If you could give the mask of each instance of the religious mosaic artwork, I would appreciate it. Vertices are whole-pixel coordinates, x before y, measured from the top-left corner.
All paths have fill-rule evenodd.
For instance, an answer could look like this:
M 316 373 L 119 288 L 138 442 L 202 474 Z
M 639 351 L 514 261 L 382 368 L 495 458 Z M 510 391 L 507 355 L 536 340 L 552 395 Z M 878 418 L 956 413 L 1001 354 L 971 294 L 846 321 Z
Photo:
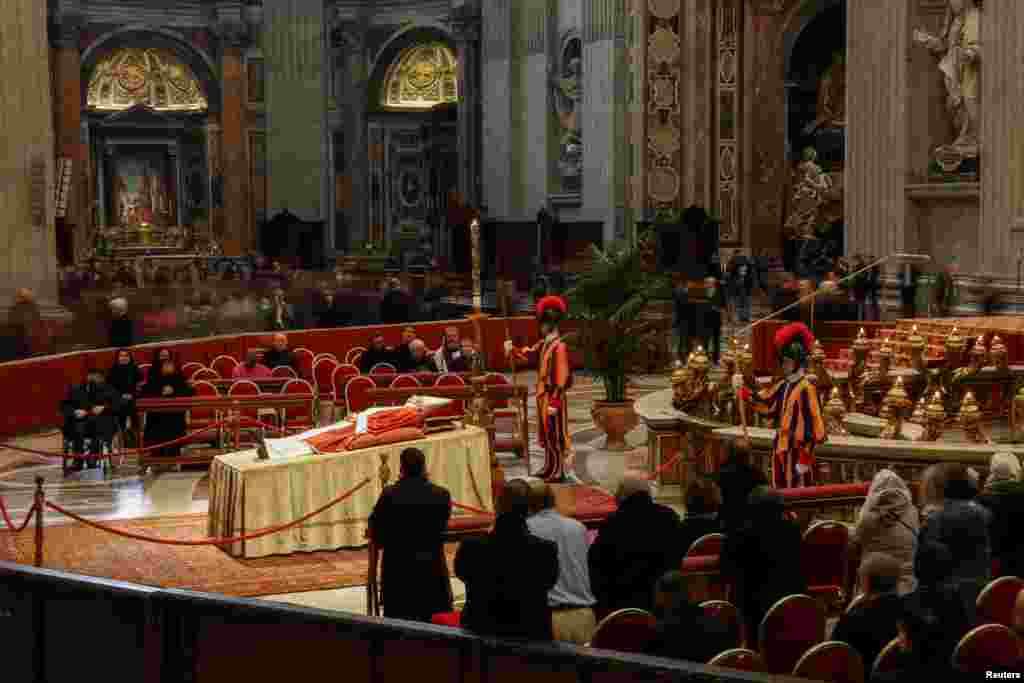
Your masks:
M 141 105 L 160 111 L 205 111 L 209 105 L 200 83 L 191 68 L 170 51 L 157 48 L 124 48 L 114 52 L 98 62 L 90 79 L 87 92 L 87 104 L 90 109 L 105 111 L 118 111 Z
M 170 171 L 169 162 L 157 154 L 138 153 L 119 156 L 116 161 L 116 172 L 113 185 L 114 203 L 118 225 L 130 228 L 143 228 L 176 224 L 173 176 Z
M 577 37 L 572 37 L 566 40 L 559 66 L 551 78 L 554 105 L 560 126 L 559 157 L 558 161 L 563 191 L 580 193 L 582 182 L 583 145 L 581 121 L 581 110 L 583 91 L 583 70 L 581 40 Z
M 381 105 L 390 109 L 429 109 L 437 105 L 457 102 L 459 96 L 456 57 L 450 48 L 440 42 L 412 46 L 402 51 L 385 73 Z

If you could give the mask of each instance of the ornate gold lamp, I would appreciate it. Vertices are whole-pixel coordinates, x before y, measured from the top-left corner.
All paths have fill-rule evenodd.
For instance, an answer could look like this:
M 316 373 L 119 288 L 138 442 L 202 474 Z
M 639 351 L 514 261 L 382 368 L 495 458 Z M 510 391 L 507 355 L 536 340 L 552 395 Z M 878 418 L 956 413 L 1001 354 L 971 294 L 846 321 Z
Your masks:
M 825 407 L 825 414 L 826 430 L 830 435 L 841 436 L 847 436 L 849 433 L 845 426 L 846 408 L 837 388 L 834 388 L 831 393 L 831 397 Z
M 902 438 L 902 427 L 904 412 L 911 404 L 909 397 L 904 387 L 901 376 L 899 377 L 888 392 L 884 400 L 880 416 L 887 421 L 880 438 L 887 439 L 897 439 Z
M 927 399 L 923 395 L 917 403 L 911 416 L 908 421 L 913 424 L 923 426 L 927 425 Z
M 926 340 L 919 334 L 917 325 L 914 325 L 911 333 L 907 340 L 910 350 L 912 368 L 917 372 L 922 373 L 926 371 L 925 353 L 927 346 Z
M 1003 341 L 997 334 L 992 338 L 989 351 L 991 361 L 998 371 L 1006 371 L 1009 369 L 1008 356 L 1008 350 Z
M 934 391 L 926 408 L 926 416 L 925 433 L 921 440 L 928 441 L 938 441 L 944 432 L 947 416 L 941 391 Z
M 965 436 L 970 442 L 977 443 L 987 443 L 989 439 L 982 433 L 981 426 L 981 409 L 972 391 L 968 391 L 965 395 L 961 404 L 958 417 L 958 421 L 964 432 Z

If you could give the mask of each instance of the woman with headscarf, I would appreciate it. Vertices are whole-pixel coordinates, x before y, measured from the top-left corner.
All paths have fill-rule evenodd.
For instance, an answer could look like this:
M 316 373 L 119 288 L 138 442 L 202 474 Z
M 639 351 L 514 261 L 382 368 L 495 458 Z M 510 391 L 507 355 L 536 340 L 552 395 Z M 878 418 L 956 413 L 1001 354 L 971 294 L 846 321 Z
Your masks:
M 162 362 L 154 374 L 151 369 L 150 377 L 143 389 L 142 396 L 148 398 L 172 399 L 194 395 L 194 390 L 189 384 L 172 358 Z M 185 436 L 187 430 L 185 412 L 154 412 L 147 415 L 144 435 L 146 444 L 151 446 L 171 442 Z M 175 457 L 180 454 L 181 444 L 158 449 L 155 454 L 164 457 Z
M 135 422 L 135 400 L 141 383 L 145 379 L 142 372 L 135 362 L 132 352 L 128 349 L 122 348 L 116 352 L 115 361 L 107 374 L 107 384 L 115 389 L 120 399 L 117 410 L 117 417 L 121 431 L 128 436 L 127 424 L 129 417 Z
M 740 530 L 727 536 L 721 557 L 721 571 L 732 583 L 750 634 L 756 634 L 760 622 L 770 607 L 778 600 L 789 595 L 805 593 L 806 588 L 801 561 L 802 536 L 798 524 L 786 518 L 783 498 L 776 490 L 760 486 L 749 495 L 747 521 Z
M 895 558 L 901 564 L 901 577 L 898 590 L 900 594 L 907 594 L 915 589 L 914 564 L 919 528 L 918 512 L 914 506 L 911 493 L 906 483 L 893 470 L 883 469 L 874 476 L 864 504 L 859 512 L 852 539 L 860 546 L 862 559 L 876 553 L 881 553 Z M 858 580 L 858 586 L 862 585 L 862 581 Z
M 163 363 L 169 360 L 175 361 L 174 355 L 169 347 L 158 347 L 152 354 L 150 361 L 150 366 L 146 373 L 146 382 L 148 383 L 151 379 L 160 375 Z
M 991 459 L 988 478 L 977 501 L 991 512 L 989 531 L 993 559 L 998 565 L 998 574 L 1005 576 L 1024 576 L 1024 544 L 1021 540 L 1019 530 L 1014 527 L 1014 521 L 1024 519 L 1024 484 L 1021 480 L 1022 467 L 1017 454 L 1009 452 L 996 452 Z

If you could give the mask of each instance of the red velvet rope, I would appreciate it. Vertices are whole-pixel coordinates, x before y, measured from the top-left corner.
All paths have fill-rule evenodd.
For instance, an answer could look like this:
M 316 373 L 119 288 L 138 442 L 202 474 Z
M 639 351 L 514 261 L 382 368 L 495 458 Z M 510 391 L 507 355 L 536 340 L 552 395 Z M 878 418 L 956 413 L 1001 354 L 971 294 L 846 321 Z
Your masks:
M 494 513 L 483 510 L 465 505 L 453 501 L 450 503 L 452 507 L 465 510 L 477 514 L 485 516 L 492 517 L 492 518 L 496 516 Z
M 37 509 L 37 504 L 33 503 L 26 515 L 24 522 L 19 526 L 14 526 L 2 497 L 0 497 L 0 513 L 6 526 L 13 532 L 17 534 L 24 530 L 32 518 Z
M 46 500 L 45 505 L 53 510 L 85 525 L 120 536 L 137 540 L 160 544 L 182 546 L 203 546 L 210 545 L 223 546 L 254 539 L 280 532 L 297 526 L 352 496 L 359 490 L 371 482 L 371 478 L 366 478 L 360 483 L 342 495 L 323 506 L 291 522 L 281 525 L 238 536 L 225 538 L 210 538 L 190 540 L 161 539 L 150 536 L 128 532 L 97 522 L 93 521 L 71 512 L 59 505 Z

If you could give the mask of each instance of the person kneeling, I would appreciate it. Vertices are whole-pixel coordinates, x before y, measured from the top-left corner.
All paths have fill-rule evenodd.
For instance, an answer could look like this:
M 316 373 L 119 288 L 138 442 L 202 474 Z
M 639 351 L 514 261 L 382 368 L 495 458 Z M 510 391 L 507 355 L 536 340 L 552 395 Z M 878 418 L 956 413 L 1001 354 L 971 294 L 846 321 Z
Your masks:
M 119 402 L 116 390 L 103 383 L 103 371 L 94 368 L 89 370 L 86 384 L 72 386 L 61 407 L 65 420 L 63 430 L 64 438 L 70 442 L 72 453 L 79 455 L 84 454 L 86 439 L 91 441 L 91 455 L 99 455 L 104 447 L 109 447 L 116 430 L 116 410 Z M 79 459 L 75 459 L 74 469 L 82 469 L 84 463 Z M 95 466 L 97 462 L 93 459 L 89 466 Z

